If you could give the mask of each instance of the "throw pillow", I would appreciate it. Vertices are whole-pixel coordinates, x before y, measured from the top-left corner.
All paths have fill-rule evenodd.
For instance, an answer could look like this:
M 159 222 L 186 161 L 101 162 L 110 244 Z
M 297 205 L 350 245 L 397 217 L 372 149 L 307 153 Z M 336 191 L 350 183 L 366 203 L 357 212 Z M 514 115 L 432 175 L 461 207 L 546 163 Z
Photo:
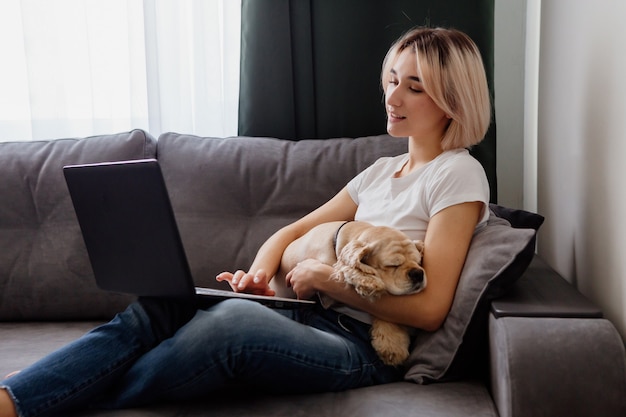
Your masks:
M 478 336 L 467 334 L 473 316 L 490 300 L 503 294 L 524 272 L 534 256 L 536 231 L 543 221 L 543 217 L 533 213 L 491 205 L 491 213 L 487 224 L 476 231 L 473 237 L 457 288 L 453 304 L 446 320 L 440 329 L 434 332 L 421 331 L 416 335 L 407 364 L 405 379 L 421 384 L 438 381 L 449 378 L 448 372 L 465 339 L 471 339 Z

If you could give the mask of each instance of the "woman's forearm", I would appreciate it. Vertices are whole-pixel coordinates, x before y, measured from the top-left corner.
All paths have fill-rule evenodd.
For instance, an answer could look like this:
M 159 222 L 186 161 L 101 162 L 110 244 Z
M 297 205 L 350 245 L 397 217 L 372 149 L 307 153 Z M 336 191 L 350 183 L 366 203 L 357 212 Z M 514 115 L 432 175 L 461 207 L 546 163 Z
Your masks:
M 352 307 L 366 312 L 380 319 L 429 331 L 433 331 L 439 328 L 448 312 L 447 310 L 443 311 L 441 303 L 433 302 L 428 296 L 425 289 L 422 293 L 410 295 L 384 295 L 374 301 L 370 301 L 362 297 L 350 286 L 332 279 L 319 282 L 318 290 L 336 300 Z
M 266 272 L 269 281 L 276 274 L 280 266 L 282 255 L 289 244 L 297 238 L 296 232 L 287 227 L 276 232 L 262 245 L 249 269 L 249 273 L 253 275 L 257 273 L 260 269 Z

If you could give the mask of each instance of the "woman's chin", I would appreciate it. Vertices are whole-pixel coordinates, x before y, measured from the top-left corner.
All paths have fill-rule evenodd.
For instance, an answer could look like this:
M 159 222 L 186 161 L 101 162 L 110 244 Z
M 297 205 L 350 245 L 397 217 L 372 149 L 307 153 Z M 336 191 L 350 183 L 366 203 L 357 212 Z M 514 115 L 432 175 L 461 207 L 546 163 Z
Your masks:
M 402 132 L 399 131 L 396 126 L 390 125 L 392 124 L 387 124 L 387 132 L 390 136 L 399 138 L 400 137 L 406 137 L 407 135 Z

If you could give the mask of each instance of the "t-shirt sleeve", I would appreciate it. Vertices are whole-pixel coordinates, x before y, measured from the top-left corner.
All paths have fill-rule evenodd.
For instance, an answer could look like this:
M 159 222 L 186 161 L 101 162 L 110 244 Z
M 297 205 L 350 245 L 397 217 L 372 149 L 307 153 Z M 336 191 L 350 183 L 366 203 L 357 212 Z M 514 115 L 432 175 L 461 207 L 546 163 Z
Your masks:
M 351 180 L 350 180 L 346 186 L 348 192 L 355 204 L 359 204 L 358 194 L 358 190 L 359 190 L 362 183 L 363 177 L 368 168 L 363 171 L 356 176 Z
M 448 163 L 441 167 L 437 175 L 433 176 L 433 181 L 430 188 L 429 198 L 431 202 L 429 210 L 429 216 L 432 217 L 440 211 L 448 207 L 458 204 L 476 201 L 483 202 L 486 208 L 488 206 L 490 195 L 488 182 L 482 166 L 478 161 L 468 155 L 464 157 L 454 158 Z
M 389 157 L 382 157 L 375 161 L 374 163 L 358 174 L 351 180 L 348 183 L 346 187 L 349 194 L 355 204 L 359 205 L 359 194 L 363 186 L 371 181 L 370 177 L 373 175 L 377 175 L 384 164 L 389 162 Z

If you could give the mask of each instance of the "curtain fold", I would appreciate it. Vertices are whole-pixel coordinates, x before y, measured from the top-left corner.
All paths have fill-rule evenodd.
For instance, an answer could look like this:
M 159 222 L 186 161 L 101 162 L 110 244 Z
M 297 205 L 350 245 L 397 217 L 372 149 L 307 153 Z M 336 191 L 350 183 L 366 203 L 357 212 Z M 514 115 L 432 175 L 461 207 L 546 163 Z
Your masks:
M 313 79 L 312 44 L 310 25 L 310 0 L 294 2 L 279 0 L 278 1 L 242 2 L 242 16 L 248 16 L 244 24 L 242 20 L 241 59 L 241 67 L 246 69 L 241 71 L 239 105 L 239 118 L 245 117 L 245 121 L 239 123 L 239 134 L 247 135 L 250 129 L 259 133 L 267 132 L 269 136 L 281 138 L 294 137 L 294 132 L 300 131 L 304 134 L 314 127 L 311 113 L 315 110 L 311 104 L 314 96 Z
M 0 5 L 0 77 L 0 140 L 24 140 L 86 136 L 142 128 L 157 136 L 164 131 L 175 131 L 210 136 L 227 136 L 237 134 L 237 120 L 239 77 L 240 17 L 241 5 L 239 0 L 58 0 L 5 0 Z
M 384 133 L 386 128 L 382 90 L 379 79 L 382 60 L 391 43 L 410 28 L 420 25 L 454 27 L 468 33 L 477 44 L 482 53 L 493 98 L 493 56 L 494 0 L 242 0 L 241 69 L 238 131 L 240 135 L 277 137 L 292 140 L 311 138 L 320 139 L 335 137 L 357 137 Z M 496 146 L 494 121 L 484 141 L 471 151 L 485 167 L 492 190 L 492 201 L 497 201 L 495 167 Z

